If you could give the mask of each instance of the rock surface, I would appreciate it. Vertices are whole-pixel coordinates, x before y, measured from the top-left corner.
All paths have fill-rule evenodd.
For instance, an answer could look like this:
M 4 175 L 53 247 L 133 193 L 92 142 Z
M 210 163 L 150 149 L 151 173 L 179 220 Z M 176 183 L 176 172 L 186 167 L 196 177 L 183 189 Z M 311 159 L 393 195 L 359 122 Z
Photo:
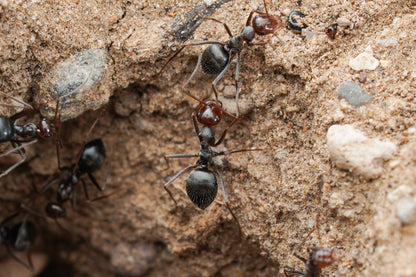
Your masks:
M 101 183 L 111 162 L 112 166 L 106 184 L 106 192 L 99 193 L 86 177 L 90 200 L 110 193 L 98 201 L 86 202 L 81 185 L 77 189 L 77 206 L 67 205 L 67 218 L 59 221 L 65 232 L 52 220 L 36 219 L 40 234 L 33 248 L 34 252 L 44 254 L 49 258 L 49 269 L 61 268 L 75 276 L 124 276 L 139 274 L 150 276 L 284 276 L 283 268 L 304 269 L 304 264 L 291 254 L 296 250 L 307 257 L 306 248 L 315 245 L 338 248 L 343 260 L 323 270 L 323 276 L 416 276 L 416 223 L 403 224 L 397 213 L 397 202 L 404 197 L 415 198 L 416 170 L 415 94 L 416 80 L 415 24 L 414 1 L 302 1 L 300 7 L 294 1 L 267 1 L 269 13 L 281 15 L 285 25 L 272 36 L 257 37 L 252 45 L 243 50 L 240 77 L 243 85 L 241 94 L 242 116 L 216 151 L 257 148 L 265 151 L 247 152 L 216 158 L 226 186 L 231 208 L 240 222 L 243 236 L 240 242 L 236 225 L 220 194 L 209 207 L 202 211 L 192 204 L 184 192 L 186 175 L 172 183 L 172 192 L 179 206 L 173 215 L 174 204 L 162 185 L 184 167 L 195 163 L 195 159 L 180 159 L 171 162 L 168 170 L 163 155 L 179 153 L 197 153 L 199 146 L 189 117 L 198 103 L 181 92 L 181 87 L 193 70 L 203 46 L 188 47 L 157 76 L 164 63 L 185 43 L 207 40 L 225 41 L 229 37 L 222 24 L 201 18 L 212 17 L 227 23 L 233 35 L 242 29 L 251 10 L 263 9 L 263 1 L 0 1 L 0 90 L 32 104 L 47 117 L 54 108 L 55 99 L 47 98 L 44 88 L 48 77 L 59 65 L 90 49 L 104 49 L 107 57 L 104 75 L 79 108 L 80 116 L 62 123 L 61 134 L 64 146 L 60 152 L 62 164 L 68 166 L 75 162 L 84 142 L 101 136 L 106 146 L 108 161 L 95 177 Z M 356 171 L 349 172 L 332 165 L 326 137 L 329 127 L 336 125 L 351 125 L 371 137 L 397 145 L 397 154 L 383 165 L 384 171 L 378 179 L 368 180 Z M 41 140 L 32 147 L 27 162 L 0 180 L 1 220 L 11 214 L 33 194 L 33 185 L 39 190 L 47 181 L 62 175 L 57 168 L 55 140 Z M 360 86 L 374 97 L 367 105 L 354 108 L 338 99 L 337 87 L 348 81 L 357 83 L 364 78 L 348 64 L 351 59 L 364 52 L 368 45 L 372 45 L 372 57 L 381 63 L 374 70 L 365 70 L 366 80 Z M 214 77 L 205 75 L 199 70 L 186 89 L 195 96 L 202 98 L 209 94 Z M 287 11 L 300 10 L 305 14 L 307 39 L 287 26 Z M 36 197 L 30 208 L 43 214 L 45 204 L 56 197 L 54 188 Z M 233 65 L 217 86 L 221 97 L 224 88 L 234 86 Z M 335 40 L 329 40 L 323 29 L 336 22 L 342 22 Z M 317 230 L 301 245 L 309 231 L 315 226 L 317 214 L 320 218 Z M 39 120 L 39 114 L 20 119 L 21 123 Z M 234 107 L 232 94 L 227 92 L 227 109 Z M 3 246 L 0 250 L 0 260 L 9 257 Z M 220 134 L 230 118 L 215 130 Z M 89 134 L 90 125 L 98 118 L 99 122 Z M 15 109 L 1 109 L 9 115 L 16 113 Z M 99 111 L 87 110 L 97 108 L 110 99 Z M 136 265 L 133 259 L 144 259 Z

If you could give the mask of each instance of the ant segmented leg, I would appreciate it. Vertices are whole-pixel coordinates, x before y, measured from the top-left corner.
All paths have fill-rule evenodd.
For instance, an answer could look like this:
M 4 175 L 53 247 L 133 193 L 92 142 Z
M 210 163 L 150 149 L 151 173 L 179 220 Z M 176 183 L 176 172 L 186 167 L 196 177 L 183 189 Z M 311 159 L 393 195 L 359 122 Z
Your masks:
M 224 23 L 221 21 L 214 18 L 213 18 L 206 17 L 202 19 L 206 20 L 210 20 L 214 21 L 223 25 L 226 31 L 230 37 L 231 38 L 235 37 L 232 34 L 232 33 L 226 23 Z
M 220 173 L 217 168 L 214 168 L 214 171 L 217 176 L 219 179 L 221 187 L 224 200 L 226 206 L 236 223 L 238 228 L 240 240 L 242 237 L 242 233 L 241 226 L 237 218 L 233 212 L 230 207 L 230 203 L 225 189 L 225 185 L 222 177 Z
M 168 186 L 172 183 L 178 178 L 185 173 L 198 166 L 200 165 L 191 165 L 183 169 L 179 172 L 166 183 L 164 184 L 164 188 L 168 193 L 171 198 L 174 202 L 175 203 L 175 207 L 174 211 L 176 211 L 177 207 L 177 202 L 174 198 L 172 193 L 168 188 Z M 176 158 L 183 157 L 185 156 L 179 156 L 171 155 L 170 159 L 171 158 Z M 180 153 L 179 155 L 181 155 Z

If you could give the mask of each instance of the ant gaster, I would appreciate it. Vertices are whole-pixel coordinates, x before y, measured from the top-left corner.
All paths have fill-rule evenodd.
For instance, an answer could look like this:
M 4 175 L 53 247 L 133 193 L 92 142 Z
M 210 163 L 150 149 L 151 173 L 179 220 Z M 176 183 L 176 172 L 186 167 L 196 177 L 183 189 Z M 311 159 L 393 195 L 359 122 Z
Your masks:
M 199 55 L 197 64 L 194 69 L 191 75 L 181 88 L 183 88 L 188 84 L 195 74 L 200 64 L 202 64 L 202 69 L 205 73 L 217 76 L 212 83 L 212 87 L 215 95 L 215 99 L 218 100 L 218 94 L 216 89 L 216 85 L 230 68 L 232 60 L 237 56 L 235 76 L 236 86 L 239 78 L 239 74 L 241 63 L 241 59 L 240 54 L 244 46 L 244 43 L 248 44 L 252 42 L 256 35 L 264 35 L 271 34 L 282 26 L 282 22 L 279 16 L 269 15 L 265 1 L 265 0 L 264 1 L 265 12 L 257 10 L 251 11 L 247 20 L 246 25 L 239 35 L 233 36 L 227 24 L 213 18 L 205 18 L 205 19 L 214 21 L 223 25 L 230 38 L 228 41 L 224 42 L 210 40 L 185 44 L 170 58 L 162 68 L 157 75 L 159 75 L 172 60 L 186 47 L 202 45 L 209 45 L 202 54 Z M 253 17 L 253 13 L 258 15 Z
M 99 185 L 92 173 L 100 169 L 105 161 L 106 156 L 104 144 L 101 139 L 95 139 L 85 144 L 77 162 L 70 167 L 62 167 L 61 170 L 65 170 L 67 173 L 66 179 L 63 180 L 58 178 L 50 182 L 43 187 L 42 192 L 46 191 L 48 189 L 53 185 L 60 182 L 57 192 L 56 202 L 49 202 L 45 209 L 48 216 L 55 219 L 60 217 L 64 217 L 66 213 L 63 203 L 71 199 L 72 197 L 72 205 L 76 206 L 76 193 L 75 186 L 81 181 L 86 199 L 88 200 L 89 198 L 86 184 L 83 178 L 83 175 L 87 174 L 89 178 L 99 191 L 103 191 L 105 187 L 105 180 L 102 186 Z
M 18 125 L 18 120 L 23 117 L 34 113 L 34 110 L 32 106 L 14 97 L 8 95 L 0 91 L 0 93 L 12 99 L 23 106 L 17 106 L 9 104 L 0 103 L 0 106 L 11 107 L 19 107 L 24 109 L 11 117 L 0 116 L 0 143 L 5 142 L 10 142 L 14 148 L 0 155 L 2 157 L 10 154 L 16 152 L 21 156 L 20 160 L 8 168 L 7 170 L 0 174 L 0 178 L 6 175 L 25 161 L 26 157 L 24 147 L 37 142 L 37 139 L 42 138 L 47 138 L 59 135 L 60 122 L 58 113 L 59 99 L 57 101 L 54 119 L 51 121 L 45 118 L 41 119 L 38 124 L 32 123 L 27 123 L 23 125 Z M 59 136 L 56 141 L 57 154 L 59 163 L 59 149 L 62 145 Z
M 14 259 L 26 268 L 31 271 L 33 271 L 33 265 L 31 257 L 31 253 L 30 248 L 33 244 L 36 238 L 37 234 L 37 230 L 35 225 L 32 221 L 28 221 L 26 215 L 23 220 L 16 223 L 11 226 L 12 227 L 7 226 L 7 223 L 14 219 L 20 212 L 17 212 L 3 220 L 0 224 L 0 245 L 5 245 L 8 253 Z M 14 251 L 22 252 L 23 251 L 27 251 L 27 258 L 29 264 L 26 263 L 17 256 Z

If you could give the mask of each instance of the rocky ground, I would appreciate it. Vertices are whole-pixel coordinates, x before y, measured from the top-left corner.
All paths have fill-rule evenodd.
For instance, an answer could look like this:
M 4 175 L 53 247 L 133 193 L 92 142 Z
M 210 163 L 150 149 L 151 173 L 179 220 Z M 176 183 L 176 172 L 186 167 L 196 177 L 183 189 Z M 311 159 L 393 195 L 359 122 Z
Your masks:
M 227 23 L 234 35 L 241 31 L 251 10 L 264 8 L 263 1 L 30 1 L 4 1 L 0 2 L 0 91 L 28 102 L 44 116 L 54 119 L 56 96 L 60 96 L 61 134 L 64 146 L 60 152 L 62 163 L 67 166 L 74 162 L 85 141 L 102 137 L 106 147 L 107 161 L 101 170 L 94 174 L 99 181 L 103 180 L 110 165 L 105 192 L 101 194 L 87 181 L 91 199 L 111 193 L 108 198 L 87 202 L 79 186 L 76 208 L 67 207 L 68 215 L 58 223 L 29 213 L 29 218 L 37 223 L 38 235 L 32 251 L 36 272 L 48 276 L 64 275 L 71 276 L 282 276 L 285 268 L 304 270 L 304 264 L 294 256 L 293 251 L 307 257 L 306 249 L 314 246 L 336 248 L 342 259 L 323 270 L 323 276 L 416 276 L 416 195 L 416 39 L 416 1 L 267 1 L 269 13 L 281 16 L 284 25 L 273 35 L 255 37 L 254 44 L 243 49 L 240 77 L 242 84 L 240 103 L 241 119 L 228 133 L 224 142 L 215 151 L 256 148 L 264 151 L 247 152 L 216 158 L 226 186 L 231 208 L 241 224 L 242 237 L 238 237 L 238 227 L 225 205 L 220 191 L 213 204 L 203 211 L 196 208 L 185 193 L 185 175 L 174 182 L 171 188 L 179 207 L 175 214 L 173 202 L 162 186 L 173 176 L 195 160 L 185 159 L 172 161 L 168 169 L 163 155 L 179 153 L 197 153 L 199 144 L 192 127 L 190 115 L 198 103 L 181 92 L 181 86 L 192 72 L 202 47 L 188 47 L 157 76 L 158 71 L 183 43 L 207 40 L 225 41 L 229 38 L 222 25 L 202 18 L 212 17 Z M 60 175 L 56 160 L 55 141 L 52 137 L 27 147 L 27 161 L 0 181 L 1 218 L 7 217 L 48 181 Z M 234 65 L 218 84 L 221 100 L 228 111 L 234 113 Z M 199 71 L 187 87 L 189 92 L 201 98 L 210 92 L 213 77 Z M 3 246 L 0 252 L 2 272 L 32 275 L 9 257 Z M 43 214 L 46 203 L 55 199 L 56 186 L 37 196 L 29 209 Z M 292 31 L 287 22 L 291 10 L 301 11 L 306 17 L 296 19 L 307 26 L 300 32 Z M 325 35 L 325 27 L 338 23 L 338 32 L 334 40 Z M 14 154 L 2 158 L 1 163 L 4 169 L 20 157 Z M 18 110 L 2 107 L 2 115 L 14 115 Z M 39 121 L 39 113 L 18 122 Z M 219 135 L 230 119 L 226 119 L 216 130 Z M 92 133 L 87 133 L 96 118 L 100 118 Z M 10 98 L 2 97 L 2 103 L 11 103 Z M 21 212 L 20 219 L 29 212 Z

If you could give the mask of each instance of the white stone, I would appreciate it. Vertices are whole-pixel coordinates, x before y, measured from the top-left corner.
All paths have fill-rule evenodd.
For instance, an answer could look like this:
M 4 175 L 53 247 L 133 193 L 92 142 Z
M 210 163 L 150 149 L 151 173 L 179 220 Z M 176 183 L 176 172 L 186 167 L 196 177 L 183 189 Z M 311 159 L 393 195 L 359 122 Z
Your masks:
M 349 65 L 352 69 L 357 71 L 366 70 L 374 70 L 378 67 L 379 63 L 377 59 L 373 57 L 373 53 L 371 47 L 366 47 L 368 48 L 364 52 L 359 54 L 356 58 L 350 59 L 349 64 Z
M 396 206 L 396 209 L 397 215 L 402 222 L 402 223 L 407 224 L 415 223 L 416 221 L 416 200 L 409 197 L 405 197 L 405 198 L 400 199 Z
M 370 139 L 350 125 L 334 125 L 329 128 L 327 135 L 327 144 L 330 155 L 333 162 L 337 167 L 355 172 L 357 174 L 369 179 L 373 179 L 379 177 L 383 170 L 383 160 L 390 159 L 393 155 L 397 148 L 396 145 L 391 142 L 383 142 L 377 139 Z

